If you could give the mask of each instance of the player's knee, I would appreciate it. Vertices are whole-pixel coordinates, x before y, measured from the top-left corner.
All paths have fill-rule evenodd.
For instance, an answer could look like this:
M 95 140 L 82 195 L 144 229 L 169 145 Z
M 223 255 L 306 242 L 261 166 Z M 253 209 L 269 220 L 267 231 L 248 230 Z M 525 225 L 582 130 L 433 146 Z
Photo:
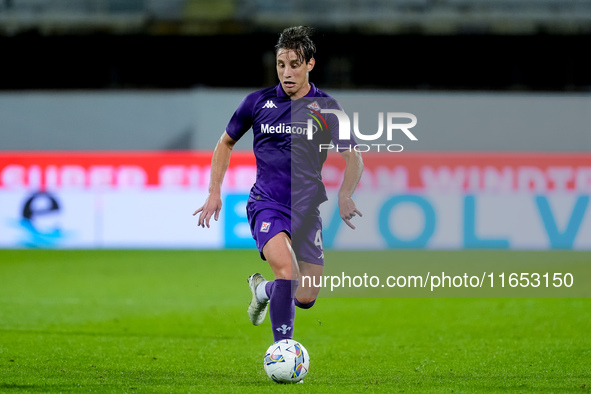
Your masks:
M 315 304 L 316 298 L 296 298 L 295 301 L 295 305 L 300 308 L 303 309 L 309 309 Z
M 294 279 L 292 276 L 291 268 L 290 264 L 285 266 L 276 266 L 273 270 L 275 279 L 285 279 L 289 280 Z
M 289 279 L 287 280 L 295 279 L 295 274 L 292 269 L 291 259 L 284 256 L 277 256 L 271 255 L 268 259 L 269 264 L 274 274 L 275 279 Z

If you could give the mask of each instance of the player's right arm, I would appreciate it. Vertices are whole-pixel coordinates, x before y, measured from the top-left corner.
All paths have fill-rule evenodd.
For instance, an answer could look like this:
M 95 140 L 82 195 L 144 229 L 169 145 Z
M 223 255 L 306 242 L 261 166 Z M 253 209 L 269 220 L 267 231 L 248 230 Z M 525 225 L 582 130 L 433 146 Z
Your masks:
M 229 165 L 231 153 L 234 145 L 253 125 L 253 108 L 259 96 L 257 92 L 250 94 L 244 98 L 237 108 L 214 150 L 211 166 L 211 172 L 209 190 L 209 195 L 203 206 L 196 210 L 193 214 L 194 216 L 200 213 L 198 220 L 198 225 L 202 227 L 210 227 L 210 219 L 212 215 L 217 222 L 222 207 L 221 194 L 221 188 L 224 177 Z
M 228 168 L 233 147 L 237 140 L 232 139 L 225 130 L 215 148 L 212 158 L 209 191 L 209 195 L 204 204 L 192 214 L 194 216 L 200 213 L 198 220 L 198 226 L 210 228 L 210 218 L 213 216 L 216 221 L 218 220 L 222 205 L 221 194 L 221 188 L 225 174 Z

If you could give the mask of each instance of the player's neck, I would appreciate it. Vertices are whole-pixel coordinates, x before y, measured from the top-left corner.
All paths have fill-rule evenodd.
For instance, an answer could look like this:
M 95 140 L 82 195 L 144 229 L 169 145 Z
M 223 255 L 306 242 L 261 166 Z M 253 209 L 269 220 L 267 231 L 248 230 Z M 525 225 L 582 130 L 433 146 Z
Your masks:
M 311 88 L 311 84 L 308 82 L 306 82 L 306 85 L 301 89 L 293 95 L 291 96 L 290 97 L 291 100 L 296 100 L 300 98 L 304 97 L 310 92 Z

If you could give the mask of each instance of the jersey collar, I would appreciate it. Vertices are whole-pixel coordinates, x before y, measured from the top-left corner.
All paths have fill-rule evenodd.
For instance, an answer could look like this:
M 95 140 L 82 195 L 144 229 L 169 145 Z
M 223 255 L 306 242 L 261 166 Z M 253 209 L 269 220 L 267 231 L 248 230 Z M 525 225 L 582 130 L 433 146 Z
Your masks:
M 287 98 L 289 97 L 287 95 L 284 91 L 281 85 L 281 83 L 279 83 L 276 88 L 276 93 L 278 97 Z M 314 84 L 310 82 L 311 87 L 309 91 L 304 97 L 315 97 L 317 90 L 317 89 Z

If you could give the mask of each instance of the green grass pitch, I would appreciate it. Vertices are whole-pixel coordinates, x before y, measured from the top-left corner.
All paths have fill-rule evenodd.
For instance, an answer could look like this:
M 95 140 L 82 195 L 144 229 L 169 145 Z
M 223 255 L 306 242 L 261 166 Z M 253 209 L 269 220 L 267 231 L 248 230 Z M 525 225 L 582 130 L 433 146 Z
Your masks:
M 278 386 L 267 378 L 262 368 L 262 354 L 272 342 L 269 320 L 258 327 L 251 326 L 246 313 L 250 295 L 245 279 L 256 270 L 271 277 L 267 264 L 260 261 L 255 251 L 114 251 L 0 250 L 0 392 L 255 392 L 277 392 Z M 506 298 L 321 298 L 312 310 L 297 310 L 295 336 L 310 352 L 311 369 L 303 384 L 279 387 L 283 392 L 425 392 L 448 393 L 498 392 L 587 392 L 591 387 L 591 299 Z M 452 252 L 396 251 L 394 255 L 405 261 L 454 261 L 492 255 L 505 262 L 549 256 L 543 253 L 472 251 Z M 327 264 L 346 258 L 368 262 L 379 252 L 333 252 L 327 252 Z M 591 252 L 552 252 L 551 256 L 567 264 L 572 260 L 591 262 Z

